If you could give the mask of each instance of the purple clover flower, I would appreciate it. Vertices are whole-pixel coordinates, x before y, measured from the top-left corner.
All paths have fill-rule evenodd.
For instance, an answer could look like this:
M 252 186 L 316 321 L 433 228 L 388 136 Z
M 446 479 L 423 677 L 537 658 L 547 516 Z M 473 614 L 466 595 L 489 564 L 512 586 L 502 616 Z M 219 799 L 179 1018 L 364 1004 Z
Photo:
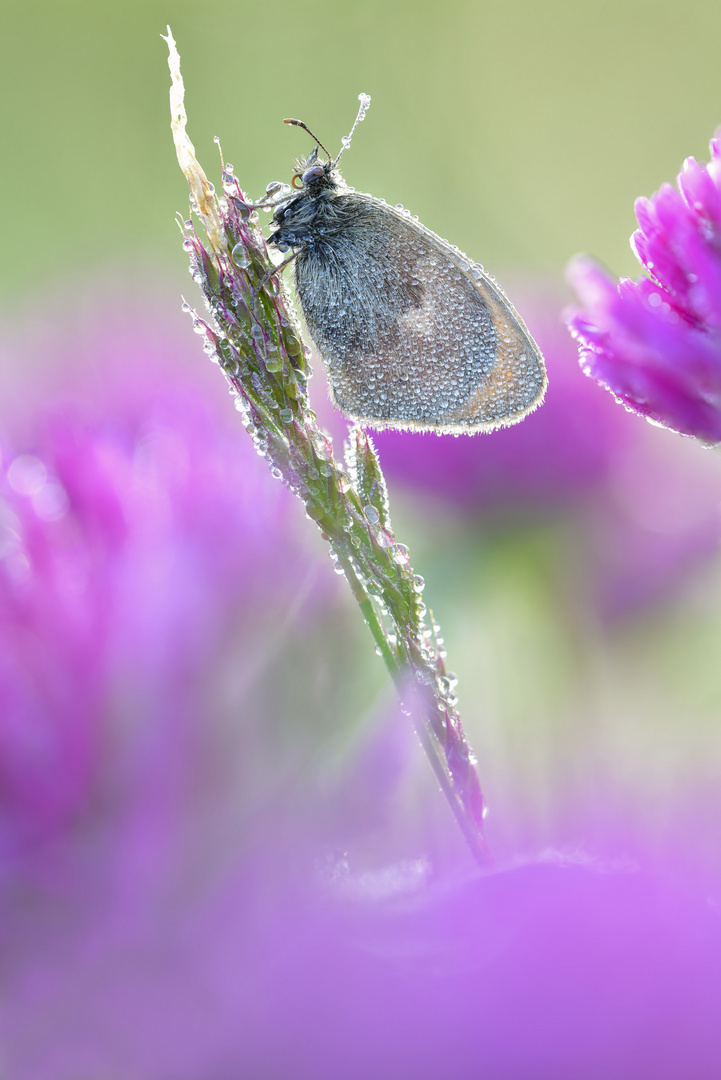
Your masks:
M 694 899 L 663 876 L 548 860 L 507 868 L 464 882 L 445 883 L 371 903 L 365 898 L 306 911 L 267 996 L 266 1026 L 275 1019 L 285 1034 L 265 1063 L 269 1075 L 293 1075 L 321 1080 L 360 1080 L 370 1075 L 429 1080 L 448 1075 L 462 1080 L 552 1077 L 556 1080 L 636 1080 L 640 1077 L 712 1080 L 721 1066 L 721 1050 L 714 1034 L 714 1012 L 721 1004 L 721 922 L 709 905 Z
M 248 642 L 281 619 L 304 590 L 315 563 L 292 539 L 295 502 L 286 490 L 270 482 L 244 432 L 238 432 L 233 409 L 225 417 L 213 402 L 184 335 L 166 327 L 163 347 L 139 315 L 118 316 L 107 310 L 93 328 L 78 317 L 53 346 L 66 385 L 22 425 L 14 417 L 18 451 L 5 442 L 0 469 L 0 861 L 34 856 L 88 814 L 123 754 L 119 745 L 111 762 L 109 744 L 124 741 L 128 726 L 147 724 L 147 738 L 153 730 L 175 727 L 179 741 L 213 696 L 211 671 L 221 669 L 226 639 L 242 638 L 239 617 L 251 615 Z M 69 353 L 94 357 L 81 372 Z M 315 593 L 322 607 L 325 587 L 319 583 Z
M 655 422 L 708 443 L 721 441 L 721 139 L 711 140 L 711 161 L 705 166 L 688 157 L 674 187 L 666 183 L 651 199 L 639 198 L 635 206 L 639 227 L 631 239 L 632 247 L 649 276 L 636 282 L 622 278 L 617 285 L 605 270 L 587 257 L 579 257 L 569 266 L 569 277 L 585 308 L 570 318 L 569 327 L 579 343 L 582 368 L 586 374 L 608 389 L 627 408 Z
M 142 879 L 133 896 L 106 894 L 101 909 L 50 912 L 45 903 L 13 920 L 12 929 L 24 931 L 23 950 L 7 950 L 1 987 L 4 1055 L 10 1074 L 29 1080 L 84 1080 L 107 1075 L 196 1080 L 234 1076 L 363 1080 L 370 1075 L 431 1079 L 448 1074 L 463 1080 L 548 1076 L 558 1080 L 636 1080 L 640 1076 L 716 1080 L 721 1064 L 717 1027 L 721 996 L 721 925 L 716 910 L 700 896 L 664 877 L 644 872 L 541 861 L 472 877 L 425 882 L 400 863 L 374 875 L 340 877 L 333 885 L 291 873 L 287 849 L 267 832 L 258 857 L 192 894 L 165 895 Z M 311 837 L 306 834 L 299 845 L 306 854 Z

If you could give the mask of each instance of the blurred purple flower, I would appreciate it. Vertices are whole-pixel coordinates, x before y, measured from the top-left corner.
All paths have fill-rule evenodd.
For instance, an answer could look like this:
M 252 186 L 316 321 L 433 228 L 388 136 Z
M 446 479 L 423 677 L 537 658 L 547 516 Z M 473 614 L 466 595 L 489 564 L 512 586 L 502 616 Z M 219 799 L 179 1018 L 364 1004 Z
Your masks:
M 313 566 L 288 536 L 296 508 L 286 490 L 270 482 L 233 413 L 224 417 L 205 389 L 204 377 L 182 369 L 188 349 L 170 330 L 164 347 L 145 338 L 142 320 L 107 314 L 91 328 L 74 327 L 53 349 L 65 372 L 65 389 L 42 407 L 30 426 L 17 432 L 21 453 L 4 445 L 0 473 L 0 860 L 28 853 L 52 839 L 107 791 L 109 773 L 118 781 L 127 729 L 138 728 L 146 755 L 156 738 L 167 778 L 172 774 L 172 746 L 197 737 L 198 717 L 209 711 L 215 695 L 211 680 L 242 617 L 251 618 L 248 646 L 292 606 Z M 63 353 L 89 350 L 94 363 L 79 365 Z
M 669 880 L 643 872 L 537 862 L 466 880 L 452 876 L 434 884 L 413 864 L 398 864 L 371 875 L 338 871 L 332 880 L 296 876 L 287 848 L 269 834 L 257 860 L 188 898 L 173 896 L 158 904 L 143 891 L 135 905 L 111 897 L 90 930 L 61 910 L 54 923 L 46 906 L 25 915 L 25 952 L 22 968 L 3 1004 L 5 1061 L 10 1073 L 26 1080 L 92 1080 L 104 1076 L 199 1080 L 239 1076 L 317 1080 L 363 1080 L 371 1075 L 429 1080 L 449 1074 L 462 1080 L 547 1076 L 557 1080 L 634 1080 L 643 1075 L 659 1080 L 715 1080 L 721 1067 L 717 1029 L 721 995 L 721 922 L 713 905 Z
M 467 881 L 431 885 L 372 902 L 369 897 L 304 912 L 282 966 L 270 978 L 266 1024 L 276 1023 L 285 1036 L 266 1061 L 267 1075 L 360 1079 L 369 1076 L 506 1080 L 544 1076 L 556 1080 L 636 1080 L 640 1077 L 710 1079 L 721 1069 L 721 1050 L 715 1031 L 721 998 L 721 922 L 714 908 L 651 874 L 539 861 Z
M 585 373 L 611 391 L 627 408 L 671 429 L 713 444 L 721 439 L 721 138 L 711 140 L 711 162 L 703 166 L 688 157 L 674 187 L 666 183 L 651 199 L 639 198 L 635 206 L 639 227 L 632 237 L 632 247 L 650 277 L 635 282 L 622 278 L 617 286 L 604 269 L 585 257 L 571 263 L 568 274 L 586 310 L 571 317 L 569 327 L 580 344 L 581 363 Z

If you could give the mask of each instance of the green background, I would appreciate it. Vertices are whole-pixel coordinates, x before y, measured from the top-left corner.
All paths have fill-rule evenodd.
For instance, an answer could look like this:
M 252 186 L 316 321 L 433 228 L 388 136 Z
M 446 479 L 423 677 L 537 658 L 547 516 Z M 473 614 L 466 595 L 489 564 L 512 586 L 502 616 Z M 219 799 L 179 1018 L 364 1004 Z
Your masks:
M 581 250 L 593 252 L 619 274 L 634 272 L 627 240 L 633 226 L 633 200 L 674 176 L 686 155 L 706 156 L 708 139 L 721 118 L 721 6 L 712 1 L 679 6 L 666 0 L 583 3 L 483 2 L 339 3 L 283 0 L 270 4 L 125 0 L 119 2 L 27 2 L 2 5 L 0 36 L 0 112 L 3 224 L 2 295 L 6 300 L 68 273 L 115 262 L 164 261 L 176 267 L 174 210 L 187 204 L 168 133 L 166 49 L 159 36 L 170 22 L 181 55 L 187 90 L 191 137 L 209 172 L 215 159 L 214 134 L 250 191 L 260 193 L 270 179 L 288 179 L 295 156 L 308 150 L 308 137 L 282 127 L 283 116 L 300 116 L 332 147 L 349 130 L 360 90 L 372 94 L 373 107 L 343 165 L 349 184 L 410 208 L 430 226 L 492 269 L 521 266 L 561 275 L 567 258 Z

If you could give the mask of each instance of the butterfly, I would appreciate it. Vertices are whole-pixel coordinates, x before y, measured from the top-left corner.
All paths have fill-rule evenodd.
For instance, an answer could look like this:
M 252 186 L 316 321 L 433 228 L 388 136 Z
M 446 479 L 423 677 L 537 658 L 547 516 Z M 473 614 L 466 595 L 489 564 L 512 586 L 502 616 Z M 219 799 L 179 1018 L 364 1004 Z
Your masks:
M 293 261 L 297 294 L 310 336 L 326 366 L 333 403 L 349 418 L 377 429 L 392 428 L 470 434 L 517 423 L 542 402 L 547 382 L 543 357 L 522 320 L 495 280 L 456 248 L 411 217 L 408 211 L 347 187 L 337 166 L 371 100 L 362 93 L 357 117 L 335 160 L 304 123 L 290 118 L 284 122 L 306 129 L 317 145 L 308 157 L 298 162 L 292 183 L 295 193 L 275 203 L 269 244 L 289 256 L 278 269 Z

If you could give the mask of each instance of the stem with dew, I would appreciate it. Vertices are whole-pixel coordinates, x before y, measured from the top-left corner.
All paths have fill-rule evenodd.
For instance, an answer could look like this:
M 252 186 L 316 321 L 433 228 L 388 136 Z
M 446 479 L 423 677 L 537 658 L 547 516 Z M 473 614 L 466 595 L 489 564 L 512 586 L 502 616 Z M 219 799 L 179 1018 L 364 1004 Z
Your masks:
M 274 474 L 303 501 L 308 517 L 315 521 L 329 544 L 336 569 L 344 574 L 402 699 L 404 710 L 414 717 L 421 742 L 474 857 L 483 864 L 488 856 L 483 829 L 484 804 L 474 760 L 455 707 L 455 678 L 447 672 L 439 629 L 431 617 L 429 626 L 421 596 L 423 581 L 411 569 L 407 548 L 397 542 L 391 529 L 386 486 L 370 436 L 357 425 L 351 428 L 343 465 L 335 459 L 329 437 L 319 428 L 308 402 L 307 382 L 311 373 L 299 326 L 285 286 L 269 258 L 253 205 L 243 192 L 230 165 L 223 167 L 223 194 L 219 198 L 198 162 L 187 134 L 180 60 L 169 27 L 167 40 L 171 75 L 171 124 L 179 163 L 189 183 L 192 208 L 204 229 L 205 241 L 201 240 L 191 220 L 180 220 L 183 245 L 190 258 L 191 272 L 206 301 L 210 317 L 203 319 L 184 305 L 193 316 L 193 328 L 203 339 L 205 352 L 222 368 L 244 425 Z

